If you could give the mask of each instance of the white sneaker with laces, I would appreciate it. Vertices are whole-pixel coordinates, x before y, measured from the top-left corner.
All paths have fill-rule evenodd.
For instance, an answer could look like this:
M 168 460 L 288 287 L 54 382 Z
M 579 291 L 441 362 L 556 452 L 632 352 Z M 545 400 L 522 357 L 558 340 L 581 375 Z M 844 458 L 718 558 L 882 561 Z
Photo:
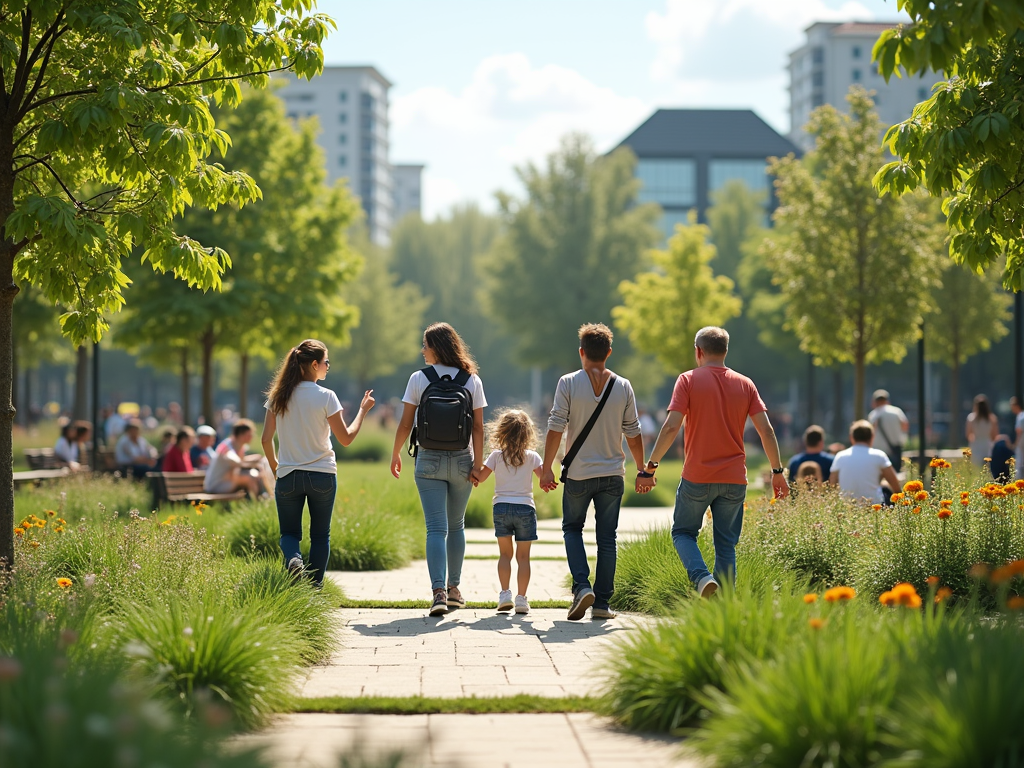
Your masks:
M 513 610 L 514 605 L 511 590 L 501 590 L 499 593 L 497 611 L 501 612 Z
M 525 614 L 529 613 L 530 607 L 527 598 L 521 594 L 515 597 L 515 614 Z
M 701 579 L 697 586 L 697 591 L 701 598 L 709 598 L 714 596 L 719 588 L 719 583 L 710 575 Z

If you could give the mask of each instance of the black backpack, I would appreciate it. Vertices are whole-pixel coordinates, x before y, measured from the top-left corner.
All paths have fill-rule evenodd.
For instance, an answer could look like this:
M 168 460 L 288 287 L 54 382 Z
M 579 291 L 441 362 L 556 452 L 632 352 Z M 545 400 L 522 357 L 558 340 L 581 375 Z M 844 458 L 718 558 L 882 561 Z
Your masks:
M 416 417 L 416 425 L 409 444 L 415 456 L 417 445 L 428 449 L 450 451 L 464 450 L 469 446 L 472 434 L 474 418 L 474 408 L 472 395 L 466 387 L 471 375 L 461 369 L 454 379 L 447 375 L 439 376 L 433 366 L 426 366 L 422 371 L 429 383 L 422 394 Z

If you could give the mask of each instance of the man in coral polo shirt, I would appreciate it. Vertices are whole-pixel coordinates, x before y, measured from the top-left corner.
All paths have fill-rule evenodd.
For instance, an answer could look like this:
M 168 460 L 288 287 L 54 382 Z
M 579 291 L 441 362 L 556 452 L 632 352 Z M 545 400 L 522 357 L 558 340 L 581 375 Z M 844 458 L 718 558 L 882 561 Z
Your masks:
M 734 579 L 736 564 L 735 549 L 740 537 L 747 481 L 743 432 L 747 417 L 752 419 L 772 468 L 772 487 L 776 497 L 787 497 L 789 492 L 777 440 L 767 415 L 767 410 L 752 380 L 724 366 L 730 337 L 723 328 L 705 326 L 695 337 L 696 368 L 680 374 L 674 388 L 668 412 L 646 468 L 651 473 L 656 471 L 660 460 L 670 448 L 685 420 L 684 447 L 685 458 L 682 478 L 677 491 L 672 532 L 674 545 L 693 583 L 702 597 L 714 596 L 721 579 Z M 715 576 L 709 572 L 697 544 L 697 538 L 705 511 L 711 506 L 715 552 Z

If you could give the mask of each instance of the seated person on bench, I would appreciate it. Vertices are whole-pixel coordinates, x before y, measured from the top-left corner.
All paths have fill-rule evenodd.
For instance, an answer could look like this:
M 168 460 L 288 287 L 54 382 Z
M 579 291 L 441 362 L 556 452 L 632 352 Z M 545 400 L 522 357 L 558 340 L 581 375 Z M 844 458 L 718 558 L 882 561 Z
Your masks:
M 190 427 L 184 426 L 177 432 L 174 444 L 170 446 L 163 458 L 161 468 L 162 472 L 170 472 L 189 473 L 193 472 L 193 465 L 191 460 L 190 451 L 195 434 Z
M 260 454 L 246 454 L 246 450 L 254 434 L 254 423 L 247 419 L 241 419 L 233 425 L 231 436 L 217 448 L 216 456 L 207 470 L 204 482 L 204 492 L 212 494 L 231 494 L 238 490 L 246 490 L 253 499 L 259 495 L 258 467 L 266 459 Z
M 156 449 L 141 436 L 141 421 L 133 418 L 126 427 L 125 431 L 117 442 L 115 450 L 116 462 L 128 474 L 139 479 L 144 478 L 147 472 L 152 471 L 158 458 Z

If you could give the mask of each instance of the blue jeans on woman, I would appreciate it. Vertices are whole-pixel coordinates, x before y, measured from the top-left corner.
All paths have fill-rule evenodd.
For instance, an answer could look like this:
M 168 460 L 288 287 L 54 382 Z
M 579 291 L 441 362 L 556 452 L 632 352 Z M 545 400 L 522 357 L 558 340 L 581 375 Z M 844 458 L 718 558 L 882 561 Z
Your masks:
M 624 488 L 624 478 L 620 476 L 606 476 L 580 480 L 567 479 L 564 484 L 562 504 L 563 512 L 562 528 L 568 564 L 573 580 L 573 595 L 581 589 L 590 587 L 590 570 L 582 534 L 589 506 L 592 501 L 595 506 L 597 554 L 596 572 L 593 589 L 595 595 L 594 608 L 607 609 L 613 593 L 617 554 L 616 545 L 618 519 Z
M 426 558 L 433 589 L 459 585 L 465 554 L 465 513 L 473 486 L 469 476 L 474 465 L 470 449 L 458 451 L 444 451 L 420 448 L 415 464 L 415 480 L 423 508 L 426 527 Z
M 677 490 L 672 532 L 673 544 L 694 586 L 710 574 L 697 543 L 697 537 L 702 525 L 706 510 L 711 507 L 715 555 L 714 575 L 717 581 L 729 580 L 734 582 L 736 571 L 736 548 L 741 535 L 746 488 L 746 484 L 706 483 L 695 483 L 682 479 Z
M 329 559 L 330 527 L 337 487 L 336 475 L 320 472 L 294 470 L 276 481 L 275 496 L 281 533 L 280 544 L 286 566 L 293 557 L 301 557 L 300 546 L 302 535 L 302 515 L 304 506 L 308 503 L 310 515 L 310 545 L 309 564 L 314 572 L 313 576 L 315 585 L 322 585 Z

